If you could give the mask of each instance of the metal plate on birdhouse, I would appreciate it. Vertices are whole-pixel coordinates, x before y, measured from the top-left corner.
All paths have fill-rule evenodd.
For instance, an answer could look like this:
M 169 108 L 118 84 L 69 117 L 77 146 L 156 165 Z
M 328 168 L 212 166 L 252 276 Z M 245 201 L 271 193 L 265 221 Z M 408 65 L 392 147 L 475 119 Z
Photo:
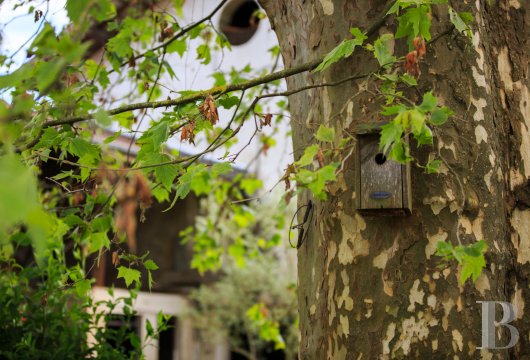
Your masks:
M 358 183 L 357 188 L 358 210 L 361 212 L 377 215 L 397 215 L 410 213 L 411 208 L 410 175 L 410 164 L 403 165 L 387 158 L 379 149 L 379 133 L 368 134 L 358 135 L 358 159 L 357 163 L 358 167 Z

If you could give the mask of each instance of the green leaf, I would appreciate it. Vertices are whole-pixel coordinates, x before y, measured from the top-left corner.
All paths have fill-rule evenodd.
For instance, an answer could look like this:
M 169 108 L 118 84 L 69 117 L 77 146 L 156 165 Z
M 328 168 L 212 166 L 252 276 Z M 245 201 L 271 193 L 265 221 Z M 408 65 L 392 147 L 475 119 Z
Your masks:
M 224 109 L 229 109 L 235 106 L 237 106 L 240 100 L 239 97 L 233 96 L 229 96 L 231 97 L 225 97 L 220 99 L 216 101 L 219 105 L 221 107 L 226 108 Z
M 87 5 L 92 1 L 86 0 L 69 0 L 66 2 L 66 6 L 67 14 L 70 19 L 73 23 L 77 23 L 81 16 L 86 10 Z
M 99 0 L 95 3 L 95 7 L 91 13 L 98 22 L 102 22 L 102 21 L 114 18 L 116 15 L 116 8 L 114 4 L 111 0 Z
M 90 242 L 90 249 L 91 253 L 99 251 L 104 248 L 108 248 L 110 245 L 110 241 L 108 237 L 106 232 L 97 232 L 99 233 L 94 233 L 90 234 L 89 240 Z
M 396 39 L 402 38 L 407 36 L 409 41 L 409 46 L 412 46 L 412 40 L 416 37 L 421 36 L 428 41 L 431 39 L 430 31 L 431 23 L 430 16 L 428 12 L 429 7 L 423 5 L 418 7 L 408 8 L 404 14 L 398 17 L 398 28 L 395 35 Z
M 407 107 L 401 104 L 397 105 L 387 106 L 385 106 L 381 112 L 382 115 L 389 116 L 400 114 L 408 109 L 407 108 Z
M 87 279 L 82 279 L 84 280 L 77 281 L 75 284 L 75 289 L 78 296 L 83 297 L 91 290 L 91 281 Z
M 134 116 L 131 110 L 128 112 L 121 113 L 119 114 L 113 115 L 113 119 L 118 122 L 119 125 L 129 130 L 134 122 Z
M 240 243 L 233 243 L 235 244 L 231 244 L 228 248 L 228 253 L 235 261 L 237 266 L 241 268 L 245 266 L 246 263 L 245 258 L 245 247 Z
M 186 41 L 185 39 L 179 40 L 178 39 L 173 41 L 167 46 L 166 52 L 170 54 L 176 52 L 178 53 L 181 58 L 182 58 L 185 53 L 187 48 Z
M 468 25 L 469 21 L 469 13 L 462 13 L 462 14 L 466 20 L 465 20 L 460 16 L 462 15 L 458 13 L 451 7 L 449 7 L 449 12 L 450 20 L 457 30 L 459 32 L 464 34 L 470 38 L 472 38 L 472 34 L 471 30 Z M 471 19 L 473 19 L 472 15 L 471 14 Z
M 429 160 L 425 167 L 425 170 L 427 174 L 431 174 L 438 173 L 439 171 L 439 169 L 442 163 L 442 161 L 438 159 L 429 159 Z
M 119 268 L 118 266 L 118 273 L 117 278 L 123 278 L 125 281 L 127 287 L 129 287 L 132 283 L 133 282 L 137 282 L 135 283 L 139 284 L 141 275 L 140 271 L 130 268 L 124 266 L 120 266 Z
M 439 126 L 443 125 L 453 113 L 449 108 L 445 107 L 439 107 L 432 112 L 430 118 L 429 117 L 429 122 L 434 125 Z
M 470 276 L 473 282 L 477 280 L 486 264 L 484 256 L 482 254 L 479 256 L 474 256 L 464 255 L 462 261 L 461 280 L 462 285 Z
M 424 112 L 430 112 L 434 110 L 438 102 L 438 99 L 429 91 L 423 95 L 423 100 L 419 107 L 419 109 L 423 111 Z
M 206 65 L 210 63 L 211 61 L 211 55 L 210 48 L 207 44 L 203 44 L 197 47 L 197 59 L 202 60 L 201 63 L 202 64 Z
M 262 188 L 263 184 L 262 180 L 254 178 L 243 178 L 245 179 L 241 180 L 240 186 L 243 191 L 247 194 L 250 195 L 254 194 L 257 190 Z
M 107 49 L 122 58 L 129 58 L 133 54 L 133 50 L 130 45 L 132 40 L 128 29 L 124 30 L 122 29 L 118 34 L 111 38 L 109 40 L 107 44 Z
M 333 127 L 329 128 L 323 125 L 320 125 L 319 129 L 317 131 L 316 135 L 316 139 L 320 141 L 325 142 L 333 143 L 335 136 L 335 131 Z
M 94 117 L 95 119 L 101 126 L 106 127 L 110 126 L 112 124 L 112 120 L 108 113 L 103 109 L 101 108 L 94 113 Z
M 312 144 L 314 145 L 309 146 L 304 150 L 304 154 L 303 155 L 296 163 L 298 165 L 303 167 L 312 164 L 314 158 L 318 152 L 320 148 L 321 147 L 317 144 Z
M 5 155 L 0 157 L 0 232 L 16 222 L 27 220 L 28 216 L 39 208 L 37 185 L 36 179 L 32 171 L 21 163 L 21 158 L 17 155 Z
M 409 154 L 409 151 L 407 143 L 406 143 L 401 140 L 396 142 L 392 145 L 392 146 L 388 154 L 388 157 L 393 160 L 400 163 L 405 163 L 413 159 L 412 158 Z
M 391 44 L 394 39 L 392 34 L 384 34 L 378 38 L 374 43 L 374 56 L 378 61 L 380 66 L 385 67 L 383 68 L 388 68 L 397 60 L 395 56 L 393 56 L 391 48 Z
M 403 128 L 398 122 L 393 121 L 387 124 L 386 124 L 381 127 L 381 133 L 379 145 L 379 149 L 386 153 L 390 146 L 395 142 L 399 142 L 403 133 Z
M 217 178 L 219 176 L 224 174 L 229 173 L 232 171 L 232 166 L 230 163 L 224 162 L 222 163 L 215 163 L 211 168 L 211 173 L 213 178 Z
M 145 269 L 150 270 L 158 270 L 159 268 L 158 266 L 153 260 L 149 259 L 145 261 L 144 260 L 143 264 L 145 268 Z
M 400 80 L 404 83 L 409 86 L 415 86 L 417 85 L 417 81 L 416 78 L 411 75 L 407 73 L 405 73 L 400 76 Z
M 487 244 L 483 239 L 470 245 L 462 245 L 455 247 L 448 243 L 444 242 L 437 242 L 437 250 L 436 254 L 444 257 L 445 260 L 449 260 L 454 259 L 462 266 L 461 271 L 460 283 L 464 284 L 467 279 L 471 277 L 473 283 L 477 280 L 486 264 L 484 254 L 487 250 Z
M 423 126 L 420 133 L 418 134 L 414 134 L 414 136 L 419 145 L 429 145 L 433 144 L 433 137 L 431 129 L 428 126 L 424 125 Z
M 367 36 L 363 33 L 358 28 L 350 29 L 355 38 L 348 40 L 344 40 L 336 47 L 329 53 L 327 54 L 322 62 L 314 71 L 323 71 L 333 64 L 337 62 L 342 59 L 346 58 L 352 55 L 354 51 L 356 46 L 361 46 Z

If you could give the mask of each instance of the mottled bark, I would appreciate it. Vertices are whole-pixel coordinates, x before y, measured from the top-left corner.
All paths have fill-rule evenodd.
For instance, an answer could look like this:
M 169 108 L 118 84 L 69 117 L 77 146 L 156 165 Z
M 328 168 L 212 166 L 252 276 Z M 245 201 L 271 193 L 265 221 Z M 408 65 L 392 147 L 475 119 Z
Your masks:
M 522 359 L 530 357 L 528 302 L 530 266 L 530 97 L 528 71 L 530 8 L 525 0 L 499 0 L 470 2 L 452 1 L 457 11 L 471 11 L 475 18 L 473 43 L 454 33 L 440 38 L 428 47 L 419 86 L 420 93 L 432 90 L 456 115 L 436 132 L 435 146 L 431 149 L 414 149 L 414 155 L 423 161 L 432 149 L 444 159 L 440 175 L 427 175 L 417 168 L 412 169 L 413 215 L 402 217 L 363 217 L 355 211 L 355 156 L 350 157 L 338 182 L 330 187 L 332 195 L 327 202 L 317 201 L 310 235 L 298 253 L 299 302 L 301 339 L 300 352 L 301 359 L 448 358 L 507 358 Z M 261 0 L 279 40 L 286 68 L 302 64 L 326 53 L 348 36 L 350 27 L 368 28 L 379 19 L 385 6 L 384 0 Z M 361 123 L 379 120 L 377 100 L 362 89 L 371 84 L 351 81 L 341 86 L 315 89 L 289 96 L 296 158 L 311 143 L 320 124 L 335 127 L 338 140 Z M 518 319 L 514 324 L 522 335 L 516 347 L 510 350 L 479 350 L 481 339 L 481 307 L 475 302 L 484 300 L 509 301 L 517 307 Z M 475 284 L 459 285 L 457 265 L 441 270 L 436 267 L 440 260 L 434 254 L 437 241 L 471 243 L 484 238 L 489 246 L 486 269 Z M 322 74 L 303 73 L 286 79 L 289 90 L 325 81 L 329 82 L 376 69 L 371 53 L 359 49 L 352 57 L 335 65 Z M 450 25 L 444 7 L 434 7 L 432 36 L 445 32 Z M 393 18 L 379 28 L 379 33 L 395 30 Z M 408 51 L 402 41 L 396 41 L 396 54 L 403 55 Z M 305 193 L 298 200 L 302 206 L 311 196 Z M 418 92 L 412 91 L 407 96 L 419 102 Z M 509 341 L 505 335 L 499 344 Z

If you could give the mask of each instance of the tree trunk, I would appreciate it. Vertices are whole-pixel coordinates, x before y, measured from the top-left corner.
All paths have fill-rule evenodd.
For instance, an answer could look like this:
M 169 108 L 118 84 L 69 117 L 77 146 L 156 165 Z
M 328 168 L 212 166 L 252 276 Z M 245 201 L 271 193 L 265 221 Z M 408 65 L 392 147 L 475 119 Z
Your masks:
M 420 94 L 430 90 L 456 114 L 435 133 L 435 144 L 432 149 L 411 147 L 415 157 L 425 161 L 429 150 L 438 153 L 444 160 L 440 174 L 428 175 L 418 168 L 412 168 L 412 215 L 396 217 L 362 216 L 355 209 L 355 156 L 349 157 L 337 183 L 330 186 L 331 196 L 325 202 L 312 199 L 316 206 L 308 238 L 298 252 L 299 307 L 301 340 L 300 359 L 451 358 L 530 358 L 530 318 L 525 311 L 530 294 L 528 278 L 530 273 L 530 83 L 528 78 L 530 7 L 525 0 L 477 1 L 473 2 L 452 1 L 456 11 L 470 11 L 475 17 L 472 42 L 454 32 L 441 36 L 428 46 L 418 87 Z M 381 18 L 386 5 L 384 0 L 261 0 L 278 36 L 285 66 L 292 67 L 312 60 L 328 52 L 349 35 L 349 27 L 369 28 Z M 353 132 L 358 124 L 382 119 L 378 113 L 380 103 L 363 89 L 374 85 L 363 81 L 351 81 L 339 86 L 314 89 L 289 96 L 296 159 L 314 140 L 314 135 L 320 124 L 335 127 L 337 140 Z M 506 350 L 481 349 L 481 301 L 510 301 L 517 310 L 517 319 L 512 324 L 519 330 L 520 338 L 516 346 Z M 486 254 L 487 266 L 475 284 L 458 285 L 459 270 L 455 263 L 439 270 L 440 258 L 434 255 L 437 241 L 468 244 L 485 238 L 489 248 Z M 377 66 L 371 53 L 358 48 L 352 57 L 334 65 L 322 74 L 304 73 L 286 79 L 289 90 L 312 84 L 334 81 L 375 70 Z M 444 7 L 434 6 L 431 32 L 434 39 L 450 27 L 449 17 Z M 394 32 L 396 24 L 392 16 L 378 29 L 378 33 Z M 402 39 L 395 42 L 395 55 L 404 56 L 408 51 Z M 510 336 L 499 327 L 498 347 L 507 344 Z M 307 193 L 297 199 L 300 206 L 306 204 L 311 196 Z M 422 102 L 415 89 L 407 97 Z

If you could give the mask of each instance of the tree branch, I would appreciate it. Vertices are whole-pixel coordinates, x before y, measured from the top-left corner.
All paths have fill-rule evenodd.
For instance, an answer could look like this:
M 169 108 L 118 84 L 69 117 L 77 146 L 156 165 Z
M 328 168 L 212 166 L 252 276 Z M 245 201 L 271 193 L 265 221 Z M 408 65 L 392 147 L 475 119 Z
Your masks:
M 179 38 L 190 31 L 198 26 L 203 23 L 210 20 L 227 2 L 229 0 L 222 0 L 212 11 L 212 12 L 205 17 L 183 28 L 169 39 L 163 43 L 149 50 L 137 55 L 132 58 L 135 61 L 139 59 L 144 57 L 147 53 L 152 52 L 164 48 L 164 49 Z M 122 67 L 128 64 L 130 60 L 125 61 L 120 67 Z M 108 72 L 112 73 L 113 71 Z
M 240 91 L 277 80 L 282 79 L 308 71 L 313 70 L 324 60 L 324 56 L 321 56 L 316 59 L 303 64 L 279 71 L 254 79 L 237 84 L 232 84 L 221 87 L 216 87 L 201 91 L 191 95 L 185 96 L 175 99 L 153 102 L 143 102 L 126 105 L 109 110 L 109 115 L 114 115 L 130 111 L 150 108 L 154 109 L 164 107 L 177 106 L 186 104 L 203 99 L 208 95 L 219 95 L 234 91 Z M 92 114 L 74 117 L 48 122 L 43 125 L 44 128 L 52 126 L 63 125 L 71 125 L 83 121 L 89 120 L 93 118 Z M 390 0 L 378 19 L 367 31 L 367 35 L 370 36 L 374 34 L 384 22 L 386 14 L 392 3 Z M 179 36 L 180 32 L 167 42 L 174 41 L 173 38 Z M 151 50 L 159 49 L 165 45 L 163 44 Z M 190 26 L 196 26 L 199 24 L 195 23 Z M 208 16 L 213 16 L 213 13 Z

